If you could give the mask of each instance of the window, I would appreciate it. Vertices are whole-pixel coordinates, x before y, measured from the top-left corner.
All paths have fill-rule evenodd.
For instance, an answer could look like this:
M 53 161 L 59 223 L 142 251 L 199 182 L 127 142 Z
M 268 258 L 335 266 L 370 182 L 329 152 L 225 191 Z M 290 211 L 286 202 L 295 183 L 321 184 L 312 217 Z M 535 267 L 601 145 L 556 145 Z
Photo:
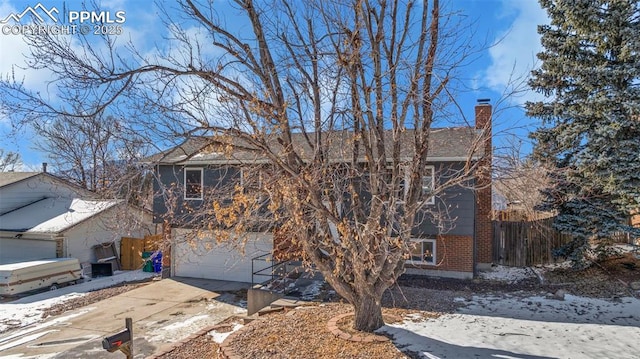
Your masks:
M 203 200 L 203 168 L 190 168 L 192 169 L 185 168 L 184 173 L 184 198 L 191 200 Z
M 422 192 L 423 198 L 427 198 L 426 201 L 427 204 L 435 204 L 435 197 L 432 195 L 434 190 L 435 177 L 434 172 L 434 166 L 426 166 L 425 173 L 422 178 L 422 182 L 421 184 L 422 188 Z
M 436 265 L 436 239 L 414 239 L 410 245 L 413 245 L 411 252 L 411 256 L 408 262 L 412 264 L 419 264 Z
M 426 204 L 435 204 L 435 197 L 433 196 L 435 179 L 434 166 L 426 166 L 425 171 L 420 184 L 422 189 L 422 195 L 425 200 Z M 407 194 L 408 190 L 406 184 L 409 180 L 409 172 L 404 166 L 400 168 L 400 175 L 402 176 L 399 183 L 399 190 L 398 195 L 402 196 Z M 392 171 L 393 167 L 387 166 L 385 174 L 385 181 L 389 187 L 391 185 Z

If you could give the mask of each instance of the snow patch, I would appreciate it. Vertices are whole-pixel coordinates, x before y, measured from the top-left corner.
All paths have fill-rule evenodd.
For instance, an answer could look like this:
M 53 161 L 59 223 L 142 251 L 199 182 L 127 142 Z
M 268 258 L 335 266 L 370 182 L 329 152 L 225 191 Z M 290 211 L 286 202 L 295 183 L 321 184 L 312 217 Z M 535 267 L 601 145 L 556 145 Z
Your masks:
M 515 283 L 527 279 L 532 278 L 536 278 L 536 275 L 529 268 L 509 267 L 500 265 L 496 265 L 487 271 L 482 271 L 478 273 L 481 278 L 487 280 L 501 281 L 511 283 Z
M 306 301 L 310 301 L 316 299 L 320 293 L 322 288 L 324 284 L 324 281 L 317 280 L 315 281 L 314 281 L 306 287 L 304 289 L 301 294 L 301 299 Z
M 226 338 L 234 332 L 238 330 L 244 326 L 241 324 L 235 324 L 230 332 L 221 332 L 221 333 L 214 330 L 209 332 L 209 334 L 217 344 L 222 344 Z
M 30 342 L 39 338 L 49 333 L 57 331 L 55 330 L 48 330 L 50 331 L 46 331 L 33 334 L 29 335 L 7 343 L 2 345 L 0 345 L 0 352 L 14 347 L 17 346 Z
M 164 329 L 166 331 L 171 331 L 175 330 L 192 326 L 193 324 L 198 322 L 208 317 L 208 315 L 199 315 L 187 319 L 181 322 L 177 322 L 170 325 L 165 326 Z
M 615 353 L 616 358 L 637 358 L 638 350 L 637 339 L 640 335 L 640 300 L 633 298 L 623 298 L 619 301 L 611 301 L 567 295 L 565 301 L 554 300 L 541 297 L 511 298 L 492 296 L 474 296 L 469 306 L 459 309 L 458 313 L 444 315 L 435 319 L 413 320 L 385 326 L 379 330 L 391 335 L 396 346 L 417 353 L 420 357 L 435 358 L 500 357 L 504 358 L 533 357 L 607 358 Z

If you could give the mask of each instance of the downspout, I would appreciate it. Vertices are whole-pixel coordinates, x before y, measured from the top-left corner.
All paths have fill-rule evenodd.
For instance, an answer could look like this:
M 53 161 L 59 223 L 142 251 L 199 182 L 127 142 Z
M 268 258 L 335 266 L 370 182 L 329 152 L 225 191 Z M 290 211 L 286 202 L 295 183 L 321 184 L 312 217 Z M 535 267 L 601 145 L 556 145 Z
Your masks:
M 473 203 L 474 205 L 473 228 L 473 244 L 472 248 L 473 268 L 473 278 L 475 279 L 478 275 L 478 270 L 477 265 L 478 261 L 477 256 L 477 215 L 478 217 L 477 208 L 477 194 L 474 190 L 474 196 L 475 198 Z

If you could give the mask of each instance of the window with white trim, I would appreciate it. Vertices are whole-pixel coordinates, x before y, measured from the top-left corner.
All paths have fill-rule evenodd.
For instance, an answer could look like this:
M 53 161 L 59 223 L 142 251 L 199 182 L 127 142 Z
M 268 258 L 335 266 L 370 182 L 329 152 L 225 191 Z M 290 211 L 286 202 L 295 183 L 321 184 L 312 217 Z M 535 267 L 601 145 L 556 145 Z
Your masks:
M 436 265 L 436 239 L 412 239 L 410 245 L 411 246 L 410 258 L 407 262 L 413 264 L 432 265 Z
M 435 180 L 435 173 L 434 166 L 427 166 L 425 169 L 425 173 L 422 177 L 421 185 L 423 198 L 427 198 L 425 200 L 427 204 L 435 204 L 435 198 L 433 195 Z
M 184 199 L 189 200 L 203 200 L 203 168 L 185 168 L 184 173 Z

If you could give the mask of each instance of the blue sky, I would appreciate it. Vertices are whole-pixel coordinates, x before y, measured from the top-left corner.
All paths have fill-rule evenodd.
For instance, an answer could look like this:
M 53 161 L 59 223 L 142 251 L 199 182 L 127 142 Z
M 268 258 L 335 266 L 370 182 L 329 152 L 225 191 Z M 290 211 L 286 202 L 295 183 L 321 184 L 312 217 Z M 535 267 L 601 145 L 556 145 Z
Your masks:
M 540 51 L 539 36 L 536 31 L 537 26 L 548 21 L 545 13 L 536 0 L 448 0 L 448 6 L 460 12 L 460 17 L 474 22 L 474 31 L 465 31 L 464 36 L 472 36 L 474 44 L 489 43 L 495 44 L 478 53 L 476 61 L 463 68 L 463 81 L 469 90 L 458 94 L 458 101 L 469 119 L 473 119 L 473 108 L 477 98 L 490 98 L 497 111 L 494 118 L 494 145 L 500 150 L 521 142 L 525 154 L 531 147 L 526 134 L 536 126 L 536 121 L 525 117 L 521 105 L 527 100 L 535 99 L 536 95 L 530 92 L 521 93 L 518 97 L 504 95 L 510 92 L 509 84 L 513 77 L 521 78 L 528 75 L 535 64 L 535 54 Z M 117 37 L 124 42 L 131 41 L 140 52 L 152 51 L 155 45 L 161 42 L 166 29 L 158 17 L 157 8 L 148 1 L 109 0 L 101 2 L 102 7 L 113 12 L 126 11 L 126 20 L 123 25 L 124 32 Z M 0 75 L 5 76 L 13 71 L 19 78 L 23 78 L 27 87 L 39 91 L 47 91 L 47 83 L 51 75 L 43 71 L 23 70 L 17 67 L 24 67 L 24 54 L 28 52 L 27 46 L 19 35 L 7 35 L 0 33 Z M 33 150 L 33 134 L 23 133 L 17 138 L 8 136 L 11 129 L 7 120 L 0 117 L 0 149 L 21 153 L 26 170 L 40 169 L 40 162 L 47 162 L 47 155 Z M 9 14 L 22 12 L 27 6 L 35 6 L 39 1 L 0 0 L 0 20 L 5 19 Z M 64 4 L 68 10 L 83 10 L 79 1 L 51 1 L 43 0 L 39 2 L 47 8 L 56 7 L 61 10 Z M 233 23 L 233 15 L 228 15 L 227 22 Z M 171 2 L 166 2 L 168 9 L 172 7 Z

